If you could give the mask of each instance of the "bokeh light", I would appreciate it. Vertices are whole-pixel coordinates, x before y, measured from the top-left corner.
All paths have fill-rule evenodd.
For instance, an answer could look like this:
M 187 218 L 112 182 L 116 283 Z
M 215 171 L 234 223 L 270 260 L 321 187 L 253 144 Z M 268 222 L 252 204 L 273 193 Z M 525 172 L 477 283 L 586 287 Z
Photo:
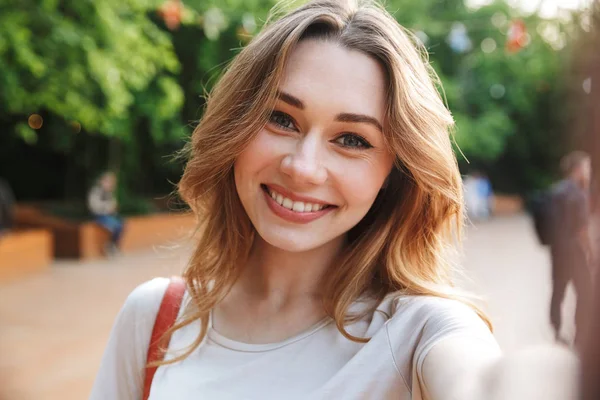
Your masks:
M 491 53 L 496 50 L 497 46 L 496 41 L 491 38 L 487 38 L 482 41 L 481 46 L 482 51 L 486 53 Z
M 28 123 L 29 127 L 35 130 L 37 130 L 41 128 L 43 124 L 43 118 L 38 114 L 31 114 L 28 119 Z
M 507 17 L 504 13 L 500 12 L 497 12 L 492 16 L 491 21 L 494 26 L 498 28 L 501 28 L 505 26 L 507 22 Z
M 429 42 L 429 37 L 426 33 L 421 30 L 420 30 L 416 32 L 415 31 L 415 35 L 424 46 L 427 46 Z
M 584 91 L 586 94 L 590 94 L 592 90 L 592 79 L 590 76 L 583 81 L 582 87 Z
M 71 121 L 70 124 L 72 129 L 74 133 L 78 133 L 80 132 L 82 128 L 81 124 L 77 121 Z
M 490 94 L 492 98 L 497 99 L 503 98 L 506 92 L 506 91 L 505 87 L 501 84 L 495 84 L 490 87 Z

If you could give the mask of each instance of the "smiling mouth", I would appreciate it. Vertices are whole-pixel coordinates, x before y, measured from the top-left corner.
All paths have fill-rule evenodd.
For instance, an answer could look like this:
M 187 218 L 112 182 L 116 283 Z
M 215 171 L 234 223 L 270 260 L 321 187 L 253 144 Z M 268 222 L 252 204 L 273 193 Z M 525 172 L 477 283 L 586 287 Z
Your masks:
M 289 210 L 300 214 L 305 213 L 316 212 L 335 207 L 335 206 L 328 204 L 318 203 L 314 203 L 298 201 L 293 201 L 292 199 L 288 198 L 274 190 L 263 184 L 261 187 L 274 201 L 284 208 Z

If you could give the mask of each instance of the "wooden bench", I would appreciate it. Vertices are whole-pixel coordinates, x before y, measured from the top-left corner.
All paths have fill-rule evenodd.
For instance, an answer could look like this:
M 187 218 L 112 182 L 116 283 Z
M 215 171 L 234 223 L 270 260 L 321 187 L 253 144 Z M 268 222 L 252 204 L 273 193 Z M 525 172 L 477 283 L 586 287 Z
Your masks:
M 104 245 L 109 239 L 110 235 L 104 228 L 92 221 L 78 223 L 45 214 L 35 207 L 23 205 L 18 205 L 16 212 L 16 219 L 19 225 L 30 227 L 43 227 L 51 231 L 54 237 L 54 253 L 56 257 L 65 258 L 91 259 L 103 256 Z M 161 213 L 152 215 L 129 217 L 125 219 L 125 225 L 121 245 L 121 250 L 126 253 L 179 240 L 188 236 L 195 227 L 195 217 L 189 213 Z
M 493 206 L 493 211 L 494 215 L 511 215 L 521 213 L 524 209 L 524 201 L 520 196 L 514 195 L 496 194 L 498 195 L 494 195 Z
M 125 253 L 149 248 L 160 245 L 167 245 L 171 242 L 176 242 L 189 236 L 195 226 L 195 218 L 190 214 L 167 213 L 125 218 L 124 230 L 121 242 L 121 251 Z M 102 257 L 104 244 L 110 239 L 110 233 L 94 222 L 87 222 L 79 226 L 77 240 L 65 237 L 64 244 L 66 249 L 68 244 L 78 243 L 78 250 L 71 248 L 62 253 L 67 257 L 74 257 L 86 259 Z
M 0 282 L 4 282 L 36 272 L 43 271 L 49 267 L 53 258 L 53 240 L 51 232 L 45 229 L 27 229 L 21 230 L 11 231 L 0 236 Z

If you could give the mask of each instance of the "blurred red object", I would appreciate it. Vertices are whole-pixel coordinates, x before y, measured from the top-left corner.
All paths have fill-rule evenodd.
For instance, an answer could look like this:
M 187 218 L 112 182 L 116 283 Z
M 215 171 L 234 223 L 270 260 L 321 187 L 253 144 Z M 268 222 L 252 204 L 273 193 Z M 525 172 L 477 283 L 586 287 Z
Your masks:
M 160 17 L 164 20 L 165 24 L 169 30 L 175 30 L 180 26 L 182 15 L 183 10 L 183 6 L 180 0 L 168 0 L 159 8 L 158 13 Z
M 515 53 L 519 51 L 528 44 L 527 28 L 525 24 L 522 20 L 513 20 L 510 25 L 508 31 L 507 35 L 506 50 L 511 53 Z
M 580 97 L 573 100 L 579 104 L 577 108 L 581 114 L 576 116 L 582 119 L 580 123 L 584 128 L 583 140 L 578 145 L 592 153 L 593 175 L 596 182 L 592 195 L 594 199 L 596 216 L 593 220 L 593 224 L 600 224 L 600 172 L 600 90 L 595 86 L 600 80 L 600 55 L 597 50 L 600 45 L 600 0 L 595 0 L 590 6 L 593 28 L 582 40 L 581 48 L 578 52 L 579 80 L 590 79 L 594 85 L 589 92 L 578 91 Z M 596 254 L 593 270 L 595 276 L 594 299 L 590 307 L 589 324 L 586 339 L 579 351 L 582 359 L 581 367 L 582 393 L 580 400 L 596 400 L 600 398 L 600 240 L 596 240 Z M 596 225 L 596 231 L 600 233 L 600 226 Z

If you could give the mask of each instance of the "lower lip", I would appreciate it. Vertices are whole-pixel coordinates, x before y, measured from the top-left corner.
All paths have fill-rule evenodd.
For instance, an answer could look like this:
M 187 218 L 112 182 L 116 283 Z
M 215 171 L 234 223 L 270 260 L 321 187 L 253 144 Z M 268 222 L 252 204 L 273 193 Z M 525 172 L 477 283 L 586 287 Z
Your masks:
M 319 211 L 309 212 L 296 212 L 288 209 L 284 207 L 278 203 L 264 190 L 263 191 L 264 195 L 268 206 L 276 215 L 287 221 L 295 223 L 304 224 L 309 223 L 327 214 L 335 209 L 335 207 L 328 207 Z

